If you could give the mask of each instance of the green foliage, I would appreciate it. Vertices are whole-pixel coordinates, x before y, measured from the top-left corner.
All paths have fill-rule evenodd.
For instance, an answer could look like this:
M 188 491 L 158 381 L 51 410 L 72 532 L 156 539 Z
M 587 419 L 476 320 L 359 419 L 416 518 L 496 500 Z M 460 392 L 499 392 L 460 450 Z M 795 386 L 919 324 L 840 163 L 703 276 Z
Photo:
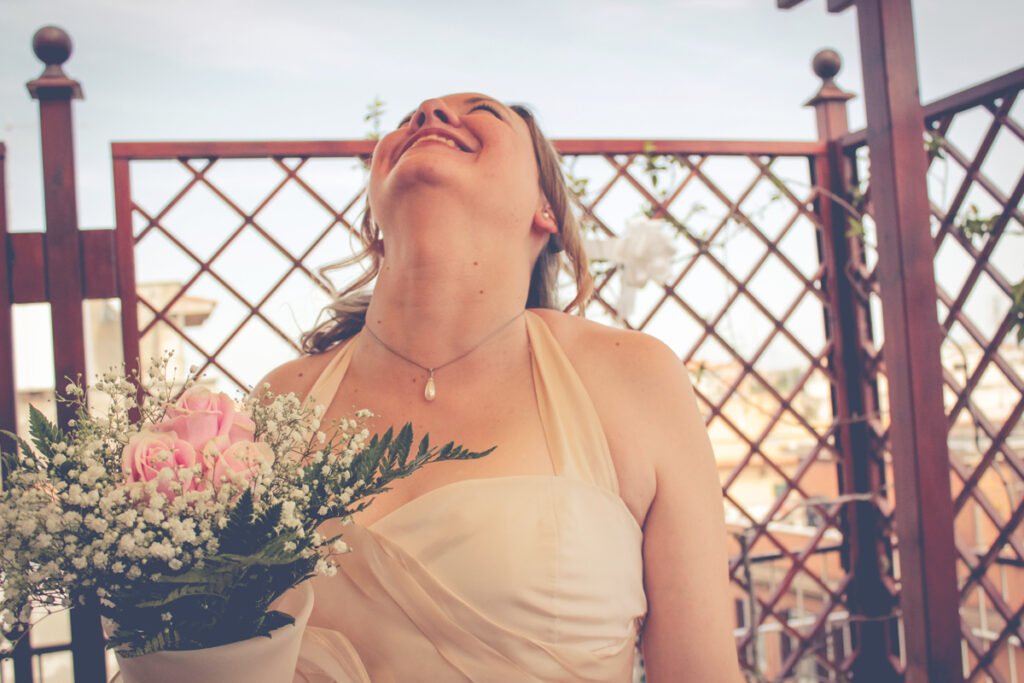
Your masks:
M 53 456 L 52 448 L 54 444 L 65 441 L 66 437 L 57 426 L 53 424 L 34 406 L 30 405 L 29 426 L 29 432 L 34 444 L 39 452 L 49 458 Z
M 276 531 L 281 514 L 280 506 L 274 506 L 263 512 L 254 510 L 252 495 L 246 493 L 232 514 L 222 536 L 233 552 L 220 552 L 207 558 L 203 566 L 178 574 L 164 574 L 139 581 L 117 592 L 117 602 L 128 609 L 100 608 L 103 614 L 117 622 L 119 628 L 110 640 L 109 647 L 116 648 L 121 656 L 132 657 L 160 650 L 210 647 L 269 634 L 272 630 L 295 622 L 290 615 L 267 609 L 274 598 L 311 576 L 319 555 L 313 552 L 304 557 L 285 545 L 291 542 L 301 549 L 310 546 L 293 530 Z
M 953 224 L 962 238 L 972 241 L 976 237 L 984 237 L 988 235 L 992 232 L 999 217 L 999 214 L 993 214 L 987 217 L 982 216 L 976 204 L 971 204 L 966 211 L 964 216 L 959 216 L 954 220 Z
M 386 112 L 386 103 L 377 95 L 371 103 L 367 104 L 366 113 L 364 116 L 364 122 L 370 123 L 371 127 L 366 137 L 371 140 L 379 140 L 381 136 L 381 122 L 383 117 Z
M 704 379 L 707 368 L 707 362 L 702 360 L 698 362 L 696 371 L 692 373 L 692 381 L 695 386 L 700 386 L 703 379 Z
M 50 468 L 55 444 L 65 442 L 67 437 L 57 426 L 53 424 L 34 406 L 30 405 L 29 410 L 30 436 L 37 450 L 33 451 L 32 446 L 15 433 L 0 429 L 0 435 L 7 437 L 16 445 L 21 454 L 0 450 L 0 481 L 5 481 L 11 473 L 20 470 L 36 470 L 45 471 Z
M 411 425 L 375 438 L 367 449 L 366 410 L 321 431 L 320 412 L 294 395 L 249 395 L 243 408 L 253 420 L 259 447 L 275 455 L 256 469 L 213 479 L 221 452 L 215 446 L 198 444 L 209 467 L 181 467 L 170 481 L 125 481 L 121 452 L 133 435 L 162 419 L 181 393 L 166 379 L 167 356 L 153 363 L 151 397 L 141 409 L 142 420 L 132 414 L 139 388 L 121 374 L 107 372 L 93 387 L 112 398 L 105 415 L 94 417 L 84 408 L 85 389 L 70 384 L 64 402 L 78 407 L 75 423 L 62 430 L 33 407 L 29 417 L 30 444 L 13 433 L 1 433 L 0 466 L 6 482 L 0 490 L 0 525 L 4 530 L 4 552 L 0 558 L 0 615 L 4 629 L 22 634 L 33 622 L 26 607 L 63 608 L 82 599 L 97 599 L 101 615 L 116 625 L 107 645 L 128 657 L 158 651 L 212 647 L 264 635 L 294 620 L 289 615 L 270 610 L 273 600 L 315 574 L 331 574 L 333 556 L 345 549 L 316 531 L 326 520 L 349 517 L 394 480 L 431 461 L 480 457 L 492 451 L 472 452 L 450 443 L 437 449 L 425 435 L 415 450 Z
M 223 541 L 221 547 L 222 551 L 231 552 L 227 547 L 235 545 L 242 547 L 248 546 L 250 538 L 258 537 L 264 530 L 259 528 L 254 524 L 255 514 L 253 496 L 251 490 L 247 489 L 242 493 L 224 528 L 222 535 Z
M 422 466 L 431 462 L 446 460 L 464 460 L 482 457 L 493 451 L 495 447 L 479 452 L 474 452 L 450 442 L 439 448 L 430 448 L 429 434 L 424 436 L 419 443 L 415 456 L 410 461 L 409 457 L 413 441 L 412 423 L 406 423 L 395 436 L 391 427 L 382 435 L 374 435 L 365 449 L 355 456 L 351 468 L 358 478 L 368 482 L 376 478 L 372 493 L 378 493 L 387 489 L 386 485 L 395 479 L 404 478 Z
M 568 189 L 578 200 L 582 201 L 585 197 L 588 191 L 589 178 L 574 175 L 571 168 L 563 168 L 563 174 L 565 177 Z
M 667 197 L 668 190 L 663 187 L 659 189 L 659 184 L 663 175 L 672 171 L 675 166 L 675 161 L 673 157 L 666 155 L 648 154 L 643 172 L 649 178 L 652 187 L 661 199 Z
M 849 197 L 850 210 L 859 216 L 862 216 L 867 207 L 868 195 L 868 187 L 866 182 L 858 184 L 852 185 L 849 188 L 847 193 Z
M 865 235 L 865 229 L 861 220 L 853 216 L 847 216 L 847 229 L 844 235 L 849 238 L 855 237 L 856 238 L 863 239 Z
M 170 591 L 169 593 L 146 599 L 141 600 L 134 605 L 138 608 L 165 607 L 183 598 L 189 597 L 204 596 L 214 599 L 219 598 L 221 592 L 230 585 L 227 580 L 218 582 L 194 580 Z M 184 581 L 185 575 L 178 577 L 170 577 L 161 583 Z M 190 573 L 194 578 L 196 574 Z
M 149 654 L 164 650 L 176 649 L 180 641 L 172 628 L 168 627 L 142 642 L 138 647 L 120 650 L 119 654 L 123 657 L 131 657 Z M 110 642 L 119 642 L 123 639 L 127 642 L 134 634 L 126 630 L 119 629 L 114 634 Z
M 846 188 L 846 194 L 852 211 L 859 214 L 863 213 L 866 207 L 868 194 L 868 185 L 866 180 L 859 183 L 851 183 Z
M 1008 315 L 1015 321 L 1013 325 L 1017 328 L 1016 339 L 1018 345 L 1024 344 L 1024 280 L 1022 280 L 1012 287 L 1012 305 Z
M 945 138 L 937 133 L 929 131 L 925 133 L 925 149 L 930 158 L 937 158 L 943 160 L 947 159 L 942 149 L 946 143 Z
M 15 454 L 4 451 L 0 451 L 0 488 L 2 488 L 10 473 L 17 469 L 20 464 L 19 460 Z M 2 433 L 8 434 L 6 431 Z
M 396 433 L 392 429 L 372 438 L 363 450 L 355 454 L 349 468 L 354 478 L 363 482 L 353 490 L 354 510 L 340 504 L 331 486 L 330 468 L 338 468 L 325 458 L 308 460 L 303 467 L 302 483 L 310 488 L 309 508 L 300 518 L 307 527 L 288 527 L 283 524 L 283 502 L 266 505 L 249 488 L 240 494 L 217 536 L 220 541 L 217 553 L 206 557 L 202 565 L 179 573 L 168 572 L 131 583 L 116 592 L 116 603 L 128 609 L 104 607 L 101 612 L 120 626 L 108 644 L 127 658 L 165 649 L 175 650 L 210 647 L 264 635 L 295 620 L 287 614 L 268 610 L 271 600 L 312 575 L 321 555 L 313 549 L 313 530 L 328 516 L 344 516 L 369 504 L 361 499 L 385 491 L 389 482 L 408 475 L 430 461 L 479 458 L 493 451 L 473 452 L 451 442 L 439 448 L 430 446 L 429 434 L 423 437 L 413 453 L 413 426 L 407 423 Z
M 985 238 L 991 235 L 995 229 L 1001 214 L 995 213 L 984 217 L 976 204 L 971 204 L 963 216 L 959 216 L 954 220 L 953 225 L 961 237 L 973 243 L 976 238 Z M 1024 280 L 1011 287 L 1011 298 L 1012 304 L 1008 314 L 1012 321 L 1011 330 L 1016 327 L 1016 340 L 1019 345 L 1024 343 Z
M 779 198 L 788 192 L 788 189 L 782 180 L 772 173 L 767 173 L 766 176 L 776 189 Z M 777 197 L 774 193 L 772 196 L 773 201 Z
M 5 478 L 9 473 L 19 469 L 34 469 L 37 458 L 30 445 L 15 433 L 4 430 L 0 430 L 0 434 L 10 438 L 22 450 L 20 459 L 16 453 L 4 452 L 0 453 Z
M 867 241 L 867 236 L 863 220 L 867 210 L 868 198 L 868 186 L 866 180 L 858 184 L 851 184 L 846 189 L 845 195 L 841 196 L 821 186 L 816 186 L 815 190 L 831 199 L 846 215 L 846 229 L 843 235 L 848 238 L 855 238 L 863 242 Z

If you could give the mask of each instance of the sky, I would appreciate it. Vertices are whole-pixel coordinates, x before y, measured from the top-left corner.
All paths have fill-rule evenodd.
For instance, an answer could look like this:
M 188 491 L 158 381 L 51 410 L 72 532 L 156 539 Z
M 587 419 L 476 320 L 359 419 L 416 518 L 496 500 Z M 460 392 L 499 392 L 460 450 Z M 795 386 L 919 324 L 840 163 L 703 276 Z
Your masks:
M 825 0 L 807 0 L 794 10 L 778 10 L 774 0 L 519 0 L 515 2 L 417 0 L 0 0 L 0 140 L 7 144 L 7 213 L 12 231 L 39 231 L 43 221 L 37 107 L 24 86 L 43 70 L 31 49 L 32 34 L 42 25 L 59 25 L 71 35 L 75 49 L 64 70 L 82 84 L 86 100 L 74 104 L 79 216 L 82 227 L 112 227 L 111 141 L 267 139 L 349 139 L 366 137 L 365 107 L 377 97 L 387 102 L 383 126 L 393 126 L 424 98 L 452 92 L 482 91 L 505 101 L 531 104 L 550 138 L 815 139 L 814 112 L 802 106 L 820 86 L 809 65 L 816 50 L 835 48 L 845 60 L 838 85 L 859 95 L 862 90 L 855 9 L 829 15 Z M 913 0 L 921 100 L 928 102 L 1024 65 L 1024 0 Z M 31 362 L 49 349 L 25 334 L 17 346 L 19 387 L 42 387 L 53 381 L 48 362 Z M 863 99 L 849 103 L 851 129 L 864 125 Z M 44 330 L 48 325 L 46 312 L 26 311 L 29 328 Z
M 42 71 L 31 49 L 31 37 L 38 27 L 52 23 L 69 31 L 75 47 L 65 72 L 82 83 L 86 99 L 75 106 L 81 225 L 105 228 L 113 223 L 109 143 L 115 140 L 205 139 L 340 139 L 366 136 L 365 108 L 376 96 L 388 103 L 384 124 L 390 127 L 424 98 L 449 92 L 482 91 L 504 100 L 531 103 L 551 137 L 814 139 L 813 112 L 801 106 L 819 86 L 808 65 L 816 50 L 832 46 L 845 58 L 838 84 L 855 93 L 862 92 L 855 10 L 829 15 L 825 0 L 808 0 L 793 10 L 778 10 L 773 0 L 529 0 L 516 3 L 317 0 L 171 0 L 157 3 L 128 0 L 0 0 L 0 138 L 9 145 L 9 223 L 14 230 L 37 230 L 42 221 L 37 108 L 23 85 Z M 928 101 L 1024 65 L 1024 4 L 1018 0 L 915 0 L 914 9 L 922 101 Z M 850 105 L 851 127 L 863 126 L 863 104 L 859 98 Z
M 387 103 L 383 126 L 392 127 L 424 98 L 452 92 L 477 91 L 534 107 L 549 137 L 812 140 L 815 136 L 814 111 L 802 106 L 821 85 L 809 66 L 815 51 L 830 46 L 845 59 L 838 85 L 859 95 L 862 91 L 855 10 L 828 14 L 825 0 L 807 0 L 794 10 L 778 10 L 774 0 L 527 0 L 516 3 L 423 1 L 279 0 L 0 0 L 0 139 L 7 144 L 7 218 L 12 231 L 41 229 L 42 215 L 37 107 L 24 86 L 43 70 L 31 49 L 31 37 L 41 25 L 59 25 L 71 35 L 75 49 L 64 71 L 81 83 L 86 97 L 74 109 L 80 225 L 107 228 L 114 224 L 109 143 L 113 141 L 267 139 L 353 139 L 367 136 L 366 106 L 377 97 Z M 913 2 L 921 100 L 927 102 L 1024 65 L 1024 3 L 1019 0 L 917 0 Z M 851 129 L 864 126 L 863 100 L 858 96 L 849 105 Z

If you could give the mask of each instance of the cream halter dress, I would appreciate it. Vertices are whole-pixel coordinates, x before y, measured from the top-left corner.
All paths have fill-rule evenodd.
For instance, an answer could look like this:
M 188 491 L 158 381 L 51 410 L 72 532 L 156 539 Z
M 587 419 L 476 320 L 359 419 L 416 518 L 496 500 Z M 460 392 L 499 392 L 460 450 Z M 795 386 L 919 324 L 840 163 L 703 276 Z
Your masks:
M 316 601 L 303 640 L 296 680 L 308 683 L 366 681 L 374 683 L 472 681 L 631 681 L 637 631 L 647 607 L 643 585 L 642 532 L 620 496 L 607 442 L 592 402 L 575 370 L 542 319 L 528 310 L 526 317 L 536 398 L 555 475 L 524 475 L 469 479 L 443 485 L 413 499 L 367 527 L 352 525 L 344 528 L 344 539 L 354 550 L 340 558 L 337 576 L 313 580 Z M 355 346 L 350 340 L 325 368 L 309 393 L 321 404 L 329 405 L 347 370 Z

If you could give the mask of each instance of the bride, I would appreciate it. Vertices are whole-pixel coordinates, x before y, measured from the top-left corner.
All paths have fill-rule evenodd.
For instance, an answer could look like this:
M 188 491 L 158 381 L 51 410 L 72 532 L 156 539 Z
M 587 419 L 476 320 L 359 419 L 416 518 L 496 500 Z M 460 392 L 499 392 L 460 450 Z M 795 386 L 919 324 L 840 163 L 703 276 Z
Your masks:
M 563 246 L 576 272 L 578 308 L 590 293 L 591 283 L 557 156 L 527 111 L 474 93 L 427 99 L 376 145 L 362 235 L 372 267 L 358 288 L 377 278 L 371 297 L 352 290 L 332 305 L 332 319 L 305 337 L 306 354 L 265 377 L 275 392 L 301 392 L 328 406 L 326 420 L 363 408 L 374 411 L 373 429 L 411 421 L 418 436 L 428 432 L 433 443 L 454 441 L 474 450 L 498 447 L 481 460 L 434 463 L 397 482 L 342 530 L 353 552 L 340 557 L 338 575 L 314 580 L 315 607 L 304 637 L 297 681 L 630 681 L 638 633 L 649 681 L 740 681 L 732 630 L 721 492 L 710 445 L 683 366 L 671 350 L 647 335 L 608 328 L 558 310 L 554 285 Z

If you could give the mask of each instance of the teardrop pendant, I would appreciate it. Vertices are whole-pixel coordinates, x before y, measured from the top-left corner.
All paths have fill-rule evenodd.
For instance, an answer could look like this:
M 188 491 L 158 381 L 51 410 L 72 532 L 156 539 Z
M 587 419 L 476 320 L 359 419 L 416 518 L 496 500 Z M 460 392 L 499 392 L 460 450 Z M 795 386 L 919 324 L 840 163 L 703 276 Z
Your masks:
M 424 395 L 425 400 L 430 401 L 434 401 L 436 397 L 436 391 L 434 379 L 432 370 L 428 379 L 425 386 Z

